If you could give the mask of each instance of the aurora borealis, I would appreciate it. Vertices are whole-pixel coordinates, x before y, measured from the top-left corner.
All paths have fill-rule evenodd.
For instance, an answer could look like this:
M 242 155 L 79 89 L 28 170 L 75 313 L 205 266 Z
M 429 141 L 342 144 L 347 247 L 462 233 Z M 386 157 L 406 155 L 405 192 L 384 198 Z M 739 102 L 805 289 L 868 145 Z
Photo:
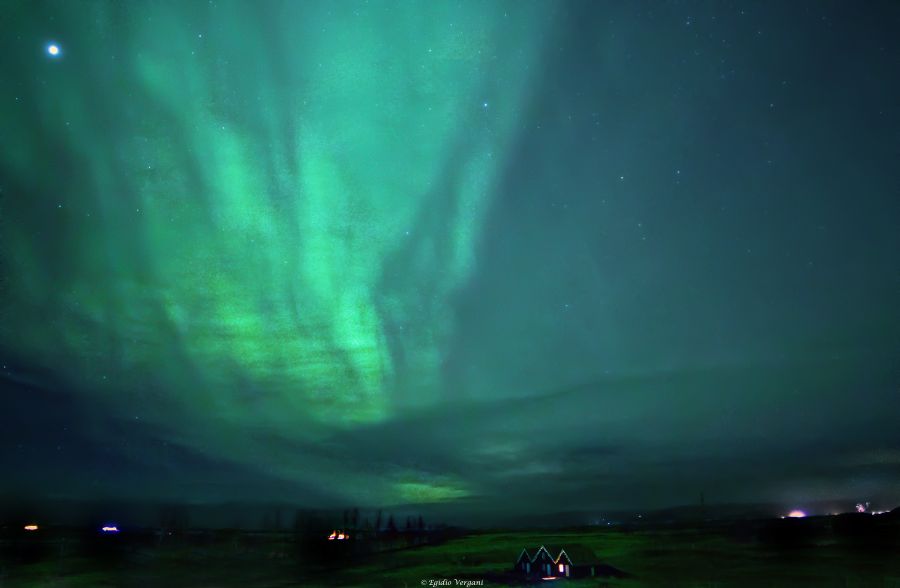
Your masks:
M 443 504 L 461 511 L 668 506 L 693 502 L 701 491 L 717 501 L 900 500 L 900 303 L 900 119 L 897 111 L 900 13 L 896 4 L 604 2 L 214 2 L 11 2 L 4 10 L 0 123 L 0 356 L 3 365 L 2 460 L 17 477 L 12 489 L 54 497 L 118 496 L 141 500 L 280 500 L 313 506 Z

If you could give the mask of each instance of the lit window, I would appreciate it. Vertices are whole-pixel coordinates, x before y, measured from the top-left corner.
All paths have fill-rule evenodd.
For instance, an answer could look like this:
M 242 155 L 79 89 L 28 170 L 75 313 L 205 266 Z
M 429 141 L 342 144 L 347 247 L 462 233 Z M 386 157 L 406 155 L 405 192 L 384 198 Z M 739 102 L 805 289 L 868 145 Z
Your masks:
M 561 564 L 558 565 L 559 571 L 560 573 L 564 573 L 565 571 L 565 565 L 561 563 Z

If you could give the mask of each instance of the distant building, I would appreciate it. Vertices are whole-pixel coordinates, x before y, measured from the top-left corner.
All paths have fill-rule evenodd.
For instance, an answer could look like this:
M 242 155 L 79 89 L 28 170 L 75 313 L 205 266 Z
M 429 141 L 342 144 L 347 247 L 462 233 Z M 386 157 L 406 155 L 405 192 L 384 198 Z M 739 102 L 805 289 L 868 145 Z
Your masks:
M 535 549 L 524 548 L 520 553 L 515 564 L 516 573 L 531 577 L 587 577 L 600 575 L 602 563 L 596 554 L 589 548 L 580 544 L 571 544 L 564 546 L 553 546 L 543 545 Z
M 342 530 L 333 530 L 331 534 L 326 538 L 331 541 L 334 540 L 349 540 L 350 536 L 349 532 L 346 532 Z
M 533 557 L 528 548 L 523 548 L 516 562 L 515 567 L 517 572 L 527 575 L 531 575 L 531 562 Z
M 591 549 L 579 544 L 573 544 L 562 549 L 556 561 L 558 574 L 568 577 L 585 577 L 598 575 L 600 570 L 602 563 L 598 557 Z
M 556 563 L 554 554 L 558 554 L 559 550 L 557 547 L 543 545 L 534 552 L 531 564 L 532 571 L 538 575 L 545 576 L 555 576 L 554 571 Z

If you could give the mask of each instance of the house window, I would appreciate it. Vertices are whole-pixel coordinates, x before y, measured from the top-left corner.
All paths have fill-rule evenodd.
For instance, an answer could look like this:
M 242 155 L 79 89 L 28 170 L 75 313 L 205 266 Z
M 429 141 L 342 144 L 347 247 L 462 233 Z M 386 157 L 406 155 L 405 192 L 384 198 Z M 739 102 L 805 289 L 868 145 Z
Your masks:
M 559 572 L 560 573 L 565 573 L 565 564 L 560 563 L 558 566 Z

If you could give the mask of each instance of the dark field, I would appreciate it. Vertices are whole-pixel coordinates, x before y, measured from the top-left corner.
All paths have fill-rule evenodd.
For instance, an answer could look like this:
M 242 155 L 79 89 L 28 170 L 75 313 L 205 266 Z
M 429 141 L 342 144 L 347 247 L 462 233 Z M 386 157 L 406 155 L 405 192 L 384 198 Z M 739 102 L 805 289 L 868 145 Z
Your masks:
M 860 517 L 826 517 L 800 521 L 782 520 L 701 528 L 635 528 L 589 529 L 549 532 L 487 532 L 464 534 L 434 544 L 410 546 L 380 542 L 382 552 L 349 554 L 350 546 L 311 544 L 286 533 L 207 532 L 168 537 L 163 541 L 151 533 L 98 538 L 82 536 L 72 530 L 53 529 L 3 538 L 0 587 L 164 587 L 419 586 L 448 579 L 451 585 L 473 580 L 489 585 L 525 585 L 509 571 L 523 546 L 582 543 L 592 548 L 606 563 L 624 573 L 625 577 L 557 581 L 574 586 L 790 587 L 795 586 L 900 587 L 900 555 L 896 522 L 880 522 Z

